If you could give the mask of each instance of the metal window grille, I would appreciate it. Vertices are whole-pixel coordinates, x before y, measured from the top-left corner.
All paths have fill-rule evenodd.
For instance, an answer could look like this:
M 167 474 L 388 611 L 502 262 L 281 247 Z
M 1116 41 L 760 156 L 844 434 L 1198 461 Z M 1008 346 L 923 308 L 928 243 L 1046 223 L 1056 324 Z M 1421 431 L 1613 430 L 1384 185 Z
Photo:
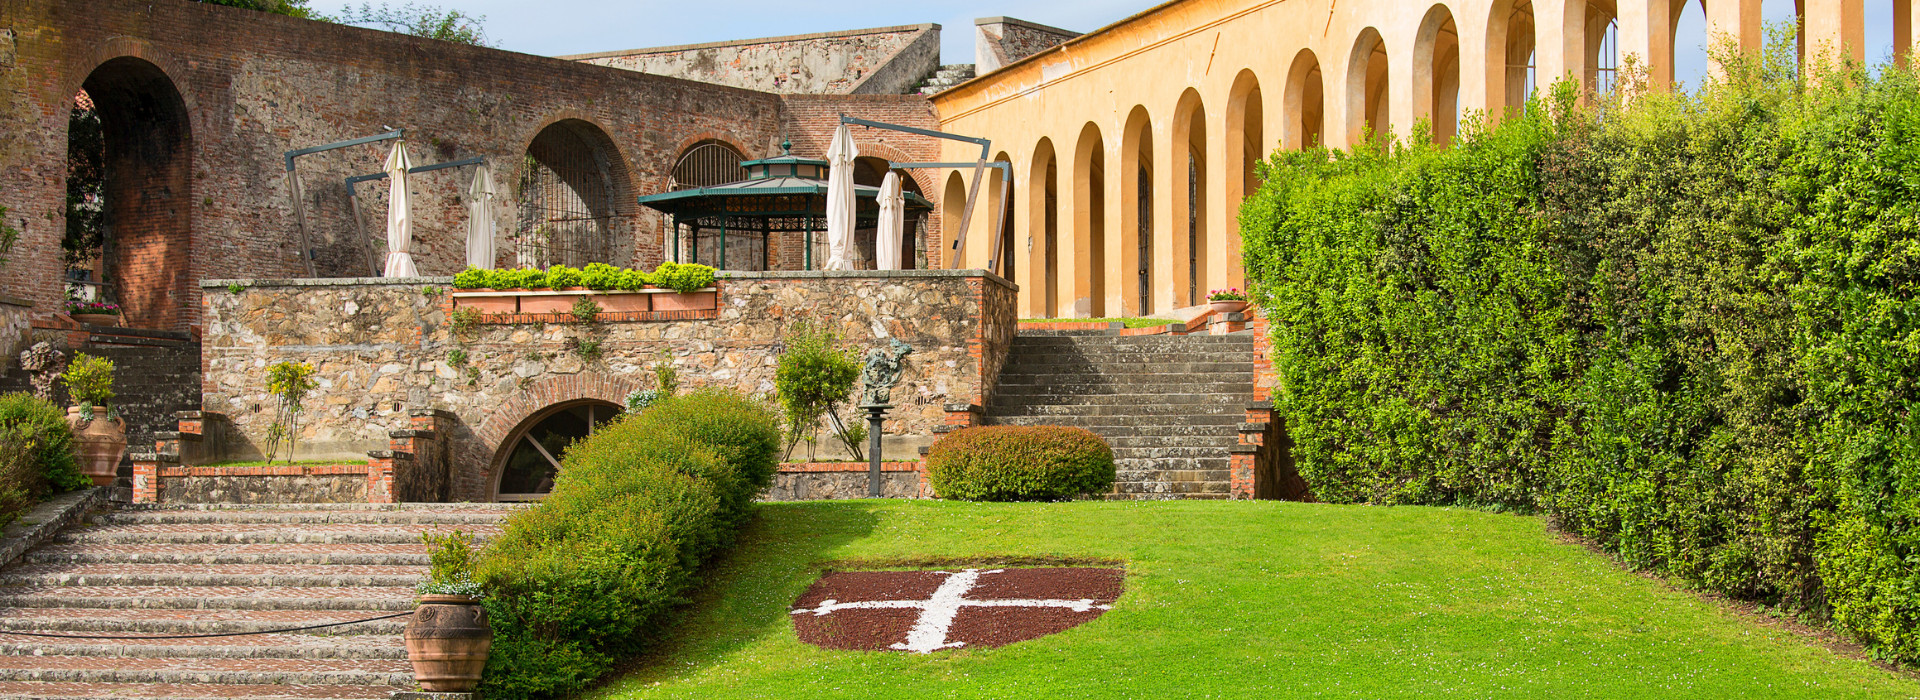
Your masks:
M 559 264 L 578 267 L 594 262 L 611 263 L 613 211 L 607 172 L 586 143 L 566 133 L 572 143 L 552 144 L 543 149 L 539 141 L 550 137 L 544 133 L 535 143 L 543 158 L 531 152 L 525 157 L 517 190 L 518 218 L 515 237 L 516 261 L 519 266 L 543 268 Z
M 683 154 L 674 167 L 671 176 L 670 189 L 677 190 L 725 184 L 746 179 L 749 173 L 739 163 L 746 159 L 731 147 L 719 142 L 703 142 L 693 147 Z

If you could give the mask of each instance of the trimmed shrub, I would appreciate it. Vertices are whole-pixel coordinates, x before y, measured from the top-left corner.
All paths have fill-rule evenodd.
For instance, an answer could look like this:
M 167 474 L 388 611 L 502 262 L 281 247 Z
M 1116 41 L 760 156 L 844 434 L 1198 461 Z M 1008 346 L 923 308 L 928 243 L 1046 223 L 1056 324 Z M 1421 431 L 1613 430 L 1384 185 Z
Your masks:
M 1057 426 L 987 426 L 955 430 L 932 446 L 927 457 L 927 481 L 940 498 L 986 501 L 1053 501 L 1109 491 L 1117 475 L 1112 449 L 1098 436 L 1084 428 Z
M 620 268 L 602 263 L 591 263 L 583 269 L 557 265 L 544 269 L 489 269 L 469 268 L 453 276 L 453 287 L 460 289 L 517 289 L 585 287 L 596 290 L 639 290 L 649 287 L 668 288 L 683 292 L 709 287 L 716 279 L 716 269 L 704 265 L 663 262 L 652 273 Z
M 78 470 L 74 456 L 73 433 L 61 409 L 28 393 L 0 393 L 0 526 L 10 521 L 21 511 L 48 494 L 91 487 L 92 482 Z
M 498 699 L 549 697 L 577 692 L 606 672 L 616 660 L 638 653 L 661 614 L 682 600 L 700 565 L 731 541 L 739 525 L 749 516 L 753 495 L 771 479 L 780 433 L 770 410 L 739 394 L 712 390 L 661 400 L 645 412 L 610 424 L 569 448 L 552 492 L 540 506 L 514 515 L 476 565 L 476 576 L 489 593 L 486 602 L 496 637 L 483 685 L 485 696 Z
M 1789 34 L 1763 57 L 1720 56 L 1729 69 L 1694 96 L 1648 94 L 1587 109 L 1564 88 L 1490 131 L 1470 123 L 1444 152 L 1424 146 L 1280 154 L 1262 168 L 1263 186 L 1241 209 L 1248 278 L 1272 328 L 1276 412 L 1286 419 L 1299 469 L 1322 501 L 1394 504 L 1461 504 L 1546 512 L 1557 525 L 1599 543 L 1628 564 L 1815 619 L 1827 619 L 1881 658 L 1920 662 L 1920 506 L 1920 343 L 1920 79 L 1898 67 L 1801 75 Z

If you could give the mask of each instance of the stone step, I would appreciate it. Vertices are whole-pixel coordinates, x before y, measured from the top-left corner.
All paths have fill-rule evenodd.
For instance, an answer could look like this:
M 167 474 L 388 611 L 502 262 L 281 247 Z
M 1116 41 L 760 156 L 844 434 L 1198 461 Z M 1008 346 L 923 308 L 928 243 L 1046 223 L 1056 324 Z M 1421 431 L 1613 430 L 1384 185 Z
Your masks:
M 419 566 L 321 565 L 232 565 L 213 567 L 191 564 L 110 564 L 62 563 L 58 564 L 25 564 L 0 571 L 0 586 L 152 586 L 185 587 L 193 586 L 392 587 L 413 586 L 421 581 L 423 572 Z
M 1128 372 L 1141 372 L 1146 369 L 1150 374 L 1219 375 L 1230 373 L 1250 374 L 1253 370 L 1249 361 L 1228 362 L 1212 361 L 1188 362 L 1163 360 L 1146 367 L 1127 366 L 1123 369 Z M 1010 359 L 1003 370 L 1003 374 L 1027 374 L 1050 373 L 1081 374 L 1100 371 L 1101 365 L 1077 364 L 1061 364 L 1029 365 L 1023 364 L 1027 358 Z
M 1005 390 L 1019 391 L 1021 387 L 1057 387 L 1072 389 L 1085 386 L 1127 388 L 1140 393 L 1167 392 L 1170 388 L 1228 385 L 1234 393 L 1251 393 L 1252 383 L 1250 372 L 1242 377 L 1200 374 L 1196 375 L 1134 372 L 1108 373 L 1080 373 L 1035 372 L 1025 373 L 1000 374 L 995 391 Z
M 1202 458 L 1227 458 L 1226 446 L 1215 446 L 1211 445 L 1193 446 L 1184 445 L 1171 447 L 1115 447 L 1111 449 L 1116 460 L 1139 459 Z
M 414 525 L 428 524 L 475 525 L 499 525 L 510 512 L 499 510 L 389 511 L 255 510 L 197 510 L 193 511 L 148 510 L 115 512 L 98 517 L 97 522 L 116 525 L 177 524 L 297 523 L 305 525 L 369 524 Z
M 413 686 L 411 666 L 403 660 L 358 660 L 177 658 L 165 659 L 52 656 L 26 657 L 0 656 L 0 680 L 96 683 L 204 683 L 250 685 L 385 685 L 404 687 Z
M 425 544 L 303 544 L 177 544 L 173 545 L 103 544 L 87 545 L 61 544 L 40 547 L 26 554 L 22 560 L 27 563 L 165 563 L 213 565 L 246 564 L 365 565 L 400 565 L 423 566 L 430 562 Z
M 1172 482 L 1225 482 L 1230 480 L 1230 470 L 1223 465 L 1218 469 L 1159 469 L 1143 471 L 1139 470 L 1124 470 L 1116 472 L 1116 483 Z
M 406 660 L 406 653 L 403 636 L 385 635 L 356 635 L 332 636 L 297 634 L 281 634 L 154 640 L 65 640 L 0 633 L 0 656 L 119 656 L 137 658 L 215 658 L 354 659 Z
M 282 543 L 347 544 L 414 544 L 422 541 L 421 534 L 428 532 L 447 534 L 457 529 L 482 536 L 498 534 L 498 526 L 400 525 L 376 524 L 365 525 L 331 524 L 300 527 L 290 524 L 284 527 L 274 524 L 245 525 L 235 523 L 210 531 L 204 527 L 178 524 L 114 525 L 75 532 L 68 530 L 52 540 L 57 544 L 126 544 L 149 543 L 190 544 L 267 544 Z
M 1245 410 L 1242 402 L 1224 401 L 1218 404 L 1142 404 L 1138 403 L 1075 405 L 1043 404 L 1039 405 L 995 405 L 990 408 L 994 416 L 1062 416 L 1085 417 L 1105 416 L 1159 419 L 1171 417 L 1177 422 L 1184 422 L 1192 418 L 1225 416 L 1236 422 L 1244 420 Z
M 1070 406 L 1120 405 L 1129 406 L 1155 405 L 1162 406 L 1194 406 L 1230 404 L 1244 415 L 1244 402 L 1231 402 L 1232 397 L 1217 394 L 1171 393 L 1152 394 L 1144 393 L 1107 394 L 1099 393 L 1080 394 L 1074 393 L 997 393 L 990 403 L 992 409 L 1047 405 Z
M 306 686 L 179 683 L 155 684 L 116 684 L 109 686 L 92 683 L 19 681 L 0 681 L 0 700 L 209 700 L 217 698 L 223 700 L 387 700 L 396 689 L 390 685 L 351 686 L 347 685 L 310 685 Z
M 1105 347 L 1150 346 L 1253 345 L 1258 339 L 1252 335 L 1214 335 L 1210 334 L 1182 335 L 1161 334 L 1125 336 L 1113 335 L 1101 330 L 1051 331 L 1034 331 L 1020 330 L 1012 341 L 1015 347 L 1030 345 L 1065 345 L 1070 344 Z
M 1175 436 L 1100 435 L 1103 439 L 1117 454 L 1119 450 L 1141 448 L 1194 447 L 1204 447 L 1225 450 L 1239 442 L 1237 433 L 1220 432 L 1216 434 L 1199 434 Z
M 1011 383 L 1003 381 L 995 387 L 994 397 L 1006 396 L 1067 395 L 1076 396 L 1100 394 L 1105 395 L 1119 394 L 1140 397 L 1154 397 L 1172 393 L 1188 393 L 1218 395 L 1251 395 L 1254 388 L 1251 380 L 1183 382 L 1164 382 L 1156 385 L 1106 380 L 1035 383 Z
M 1053 372 L 1065 368 L 1079 367 L 1098 368 L 1114 371 L 1136 371 L 1155 368 L 1162 365 L 1181 365 L 1230 363 L 1240 365 L 1235 371 L 1245 375 L 1251 375 L 1253 358 L 1250 353 L 1231 353 L 1227 352 L 1209 353 L 1146 353 L 1094 355 L 1081 354 L 1071 351 L 1062 351 L 1057 353 L 1023 356 L 1008 360 L 1002 371 L 1015 371 L 1025 373 Z
M 121 586 L 117 587 L 91 586 L 0 587 L 0 608 L 65 608 L 183 610 L 267 610 L 401 612 L 413 609 L 415 596 L 412 587 L 338 587 L 227 586 L 211 589 L 204 587 Z
M 97 633 L 104 636 L 260 633 L 324 624 L 346 622 L 392 614 L 379 611 L 115 609 L 81 608 L 17 608 L 0 610 L 0 632 L 64 633 L 69 634 Z M 394 618 L 323 628 L 307 633 L 337 635 L 397 635 L 403 632 L 407 617 Z M 89 640 L 70 639 L 61 641 L 76 642 Z
M 1116 458 L 1116 470 L 1123 472 L 1131 471 L 1146 472 L 1162 472 L 1188 470 L 1208 471 L 1229 469 L 1230 457 L 1223 452 L 1219 457 L 1172 457 L 1145 459 L 1131 458 Z
M 1179 417 L 1175 420 L 1164 416 L 1132 419 L 1122 416 L 994 415 L 989 418 L 989 424 L 1006 425 L 1059 425 L 1073 427 L 1083 427 L 1103 436 L 1148 436 L 1155 435 L 1174 436 L 1198 434 L 1210 435 L 1237 434 L 1237 426 L 1244 416 L 1222 414 Z
M 1163 494 L 1182 497 L 1198 494 L 1217 494 L 1223 497 L 1230 492 L 1230 484 L 1226 481 L 1150 481 L 1116 482 L 1116 492 L 1123 494 Z

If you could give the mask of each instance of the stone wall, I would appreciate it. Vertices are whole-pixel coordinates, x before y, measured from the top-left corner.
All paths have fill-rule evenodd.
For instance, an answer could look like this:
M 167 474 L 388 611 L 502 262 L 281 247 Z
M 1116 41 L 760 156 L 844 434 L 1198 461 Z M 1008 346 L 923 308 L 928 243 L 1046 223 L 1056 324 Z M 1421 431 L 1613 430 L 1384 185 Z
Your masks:
M 0 372 L 18 367 L 18 355 L 32 343 L 30 323 L 33 306 L 29 301 L 5 297 L 0 297 Z
M 976 72 L 983 74 L 1058 45 L 1081 35 L 1079 33 L 1008 17 L 989 17 L 976 19 Z
M 441 409 L 451 417 L 440 426 L 453 464 L 452 499 L 490 499 L 495 452 L 526 419 L 555 404 L 587 399 L 618 404 L 632 391 L 653 386 L 650 366 L 663 358 L 678 369 L 683 389 L 717 385 L 756 395 L 772 394 L 776 355 L 785 330 L 800 319 L 826 323 L 851 347 L 864 350 L 896 337 L 914 347 L 893 395 L 894 410 L 886 423 L 887 455 L 913 455 L 945 421 L 945 403 L 985 403 L 1015 328 L 1012 285 L 979 270 L 883 272 L 732 273 L 718 282 L 718 310 L 703 318 L 582 324 L 561 316 L 533 323 L 524 316 L 485 317 L 470 327 L 452 328 L 447 278 L 211 281 L 205 284 L 204 406 L 231 421 L 229 455 L 242 456 L 261 441 L 275 408 L 263 385 L 267 366 L 283 360 L 311 362 L 318 370 L 319 388 L 310 395 L 302 421 L 300 459 L 357 457 L 390 447 L 390 432 L 407 428 L 416 409 Z M 600 343 L 598 356 L 587 358 L 577 350 L 582 340 Z
M 934 23 L 584 54 L 561 58 L 633 71 L 780 94 L 902 94 L 939 67 L 940 26 Z

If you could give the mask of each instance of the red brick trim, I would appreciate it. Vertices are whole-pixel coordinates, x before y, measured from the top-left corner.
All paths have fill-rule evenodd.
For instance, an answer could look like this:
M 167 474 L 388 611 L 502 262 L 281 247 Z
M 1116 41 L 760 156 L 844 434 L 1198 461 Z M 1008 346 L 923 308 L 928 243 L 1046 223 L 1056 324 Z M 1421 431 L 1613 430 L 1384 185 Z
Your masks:
M 174 466 L 158 468 L 158 476 L 165 478 L 183 477 L 318 476 L 368 474 L 373 468 L 372 462 L 365 464 L 288 465 L 250 466 L 242 467 Z
M 793 473 L 867 472 L 871 469 L 869 462 L 785 462 L 780 464 L 777 471 L 782 474 Z M 881 466 L 883 472 L 924 472 L 924 464 L 919 461 L 882 461 Z
M 506 403 L 488 413 L 474 433 L 480 442 L 496 453 L 515 428 L 529 418 L 557 404 L 588 400 L 596 400 L 624 406 L 626 396 L 641 387 L 632 380 L 597 372 L 583 372 L 576 374 L 549 376 L 525 388 Z M 487 470 L 490 474 L 493 465 L 488 465 Z

